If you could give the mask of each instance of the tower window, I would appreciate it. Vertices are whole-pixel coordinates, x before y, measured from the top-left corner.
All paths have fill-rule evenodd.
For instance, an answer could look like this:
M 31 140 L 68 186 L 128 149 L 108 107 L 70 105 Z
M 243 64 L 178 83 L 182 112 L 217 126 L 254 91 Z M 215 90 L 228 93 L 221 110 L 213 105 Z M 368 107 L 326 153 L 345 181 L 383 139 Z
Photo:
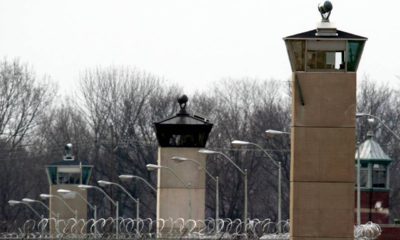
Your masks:
M 286 42 L 289 56 L 291 65 L 293 71 L 304 71 L 305 65 L 305 45 L 306 45 L 304 40 L 290 40 Z
M 363 188 L 367 188 L 368 186 L 368 167 L 366 166 L 361 165 L 360 172 L 360 187 Z M 355 168 L 355 176 L 357 176 L 357 165 Z M 357 186 L 357 180 L 355 180 L 356 184 Z
M 58 175 L 58 184 L 80 184 L 80 173 L 75 173 L 59 172 Z
M 344 70 L 345 68 L 344 55 L 343 51 L 308 51 L 307 54 L 307 69 L 310 70 Z
M 359 41 L 349 41 L 348 44 L 348 71 L 356 71 L 361 57 L 362 52 L 365 42 Z
M 381 164 L 375 164 L 373 165 L 372 180 L 372 187 L 377 188 L 386 188 L 387 176 L 386 169 L 385 165 Z

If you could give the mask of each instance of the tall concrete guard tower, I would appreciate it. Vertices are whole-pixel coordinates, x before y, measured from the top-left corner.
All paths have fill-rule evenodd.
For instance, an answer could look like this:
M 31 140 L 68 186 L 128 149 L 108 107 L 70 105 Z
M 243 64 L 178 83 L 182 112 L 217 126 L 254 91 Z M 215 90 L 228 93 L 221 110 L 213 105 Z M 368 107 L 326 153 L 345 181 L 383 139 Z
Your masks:
M 317 29 L 297 34 L 284 38 L 286 45 L 292 70 L 292 89 L 293 93 L 292 112 L 291 148 L 292 156 L 291 162 L 290 223 L 291 228 L 290 239 L 319 239 L 353 239 L 355 170 L 354 165 L 355 134 L 356 92 L 356 72 L 362 53 L 366 38 L 339 30 L 328 20 L 333 5 L 328 0 L 318 6 L 323 20 L 318 24 Z
M 208 137 L 213 125 L 205 118 L 195 115 L 189 114 L 186 110 L 186 106 L 188 99 L 185 94 L 177 100 L 180 106 L 180 112 L 172 117 L 155 123 L 156 136 L 159 144 L 158 153 L 158 165 L 165 167 L 158 169 L 157 210 L 157 219 L 161 218 L 166 219 L 171 218 L 175 219 L 179 218 L 190 219 L 204 219 L 205 213 L 205 175 L 204 171 L 199 171 L 198 167 L 194 164 L 179 164 L 170 159 L 175 156 L 183 157 L 197 160 L 204 168 L 206 163 L 206 157 L 198 152 L 198 150 L 205 147 Z
M 63 219 L 66 220 L 72 218 L 83 219 L 87 219 L 87 205 L 79 196 L 75 196 L 74 192 L 79 192 L 85 199 L 87 196 L 86 191 L 79 189 L 77 185 L 84 184 L 88 184 L 91 174 L 92 166 L 80 161 L 75 160 L 72 154 L 72 144 L 67 144 L 65 147 L 65 154 L 62 161 L 57 161 L 48 165 L 46 169 L 50 187 L 49 194 L 44 196 L 49 197 L 50 217 L 57 215 L 59 219 Z M 56 191 L 60 189 L 68 190 L 72 192 L 64 196 Z M 50 227 L 50 232 L 53 233 L 55 232 L 53 221 L 52 220 Z

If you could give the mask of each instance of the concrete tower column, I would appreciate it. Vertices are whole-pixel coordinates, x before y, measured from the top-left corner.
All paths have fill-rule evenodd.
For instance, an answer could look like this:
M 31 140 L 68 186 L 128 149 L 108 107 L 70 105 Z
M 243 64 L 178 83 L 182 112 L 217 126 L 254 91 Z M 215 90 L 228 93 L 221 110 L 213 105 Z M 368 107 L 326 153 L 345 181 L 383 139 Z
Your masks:
M 71 218 L 87 220 L 87 204 L 79 197 L 75 196 L 74 192 L 79 192 L 86 200 L 87 196 L 87 192 L 78 188 L 78 184 L 88 184 L 91 174 L 92 166 L 80 161 L 75 160 L 72 154 L 72 144 L 67 144 L 65 148 L 65 154 L 63 160 L 52 163 L 46 167 L 50 187 L 49 194 L 44 194 L 41 196 L 49 199 L 49 206 L 50 210 L 49 217 L 51 218 L 57 215 L 57 220 L 66 220 Z M 50 221 L 50 233 L 55 235 L 56 231 L 54 221 Z M 63 189 L 71 191 L 71 193 L 64 194 L 58 192 L 59 189 Z
M 292 82 L 292 90 L 293 94 L 292 109 L 291 152 L 290 201 L 290 239 L 296 240 L 311 239 L 325 240 L 342 239 L 353 239 L 355 170 L 354 165 L 355 132 L 356 94 L 356 72 L 366 38 L 338 30 L 328 19 L 333 5 L 327 1 L 319 7 L 322 18 L 316 29 L 284 38 L 287 48 L 293 73 Z
M 198 152 L 198 150 L 205 147 L 208 137 L 213 125 L 205 118 L 195 115 L 189 114 L 186 110 L 187 96 L 184 95 L 177 100 L 181 108 L 178 114 L 170 118 L 155 123 L 155 127 L 157 138 L 159 144 L 158 153 L 158 169 L 157 192 L 157 219 L 161 218 L 166 220 L 170 218 L 175 220 L 179 218 L 199 220 L 205 218 L 205 198 L 206 176 L 204 171 L 199 171 L 198 166 L 191 164 L 181 164 L 177 163 L 170 158 L 175 157 L 182 157 L 194 159 L 200 163 L 204 169 L 206 166 L 206 157 Z M 160 225 L 156 229 L 160 231 Z M 171 227 L 165 225 L 165 229 Z

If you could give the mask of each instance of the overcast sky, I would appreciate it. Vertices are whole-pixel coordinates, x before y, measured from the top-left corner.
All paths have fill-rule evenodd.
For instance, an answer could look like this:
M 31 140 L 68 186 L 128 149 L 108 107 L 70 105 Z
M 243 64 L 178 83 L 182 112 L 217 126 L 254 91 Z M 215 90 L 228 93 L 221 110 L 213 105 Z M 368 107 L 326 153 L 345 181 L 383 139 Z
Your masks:
M 320 17 L 317 7 L 319 0 L 290 0 L 283 1 L 261 0 L 126 0 L 70 0 L 66 1 L 48 0 L 0 0 L 0 56 L 10 59 L 17 57 L 31 65 L 39 75 L 47 74 L 59 83 L 61 90 L 66 91 L 68 86 L 76 87 L 80 72 L 87 68 L 114 65 L 132 66 L 160 76 L 172 82 L 177 82 L 183 86 L 186 92 L 192 92 L 196 89 L 203 89 L 219 79 L 229 77 L 274 78 L 284 81 L 289 79 L 291 72 L 285 47 L 282 37 L 314 29 Z M 400 19 L 398 15 L 400 1 L 332 0 L 333 8 L 331 20 L 341 30 L 367 37 L 368 39 L 358 72 L 359 78 L 365 74 L 378 81 L 388 82 L 398 88 L 400 81 L 396 76 L 400 76 Z

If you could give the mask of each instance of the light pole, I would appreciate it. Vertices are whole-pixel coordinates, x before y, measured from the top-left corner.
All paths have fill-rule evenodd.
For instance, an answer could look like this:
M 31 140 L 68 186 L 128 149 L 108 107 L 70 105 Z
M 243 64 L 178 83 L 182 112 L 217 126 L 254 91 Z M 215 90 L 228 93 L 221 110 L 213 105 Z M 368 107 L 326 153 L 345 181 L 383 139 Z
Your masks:
M 65 189 L 58 189 L 57 192 L 63 194 L 75 194 L 79 196 L 93 211 L 93 215 L 95 222 L 97 219 L 97 207 L 89 203 L 79 192 Z M 65 197 L 64 195 L 63 197 Z
M 34 215 L 36 215 L 41 219 L 43 219 L 43 216 L 42 216 L 34 209 L 27 203 L 22 201 L 13 200 L 9 200 L 8 202 L 10 206 L 14 206 L 18 204 L 22 204 L 26 206 L 36 214 Z
M 357 194 L 357 203 L 356 201 L 357 207 L 357 217 L 356 215 L 357 225 L 360 226 L 361 224 L 361 185 L 360 187 L 361 181 L 361 172 L 360 151 L 360 145 L 358 140 L 357 143 L 356 147 L 357 159 L 357 165 L 356 169 L 357 171 L 356 175 L 357 187 L 356 186 Z M 367 114 L 360 113 L 356 113 L 356 118 L 367 117 L 371 117 L 371 115 Z
M 183 185 L 188 191 L 189 201 L 188 203 L 189 207 L 189 217 L 191 220 L 192 214 L 191 197 L 191 185 L 190 183 L 186 184 L 176 173 L 172 168 L 166 166 L 151 164 L 147 164 L 146 166 L 148 170 L 149 171 L 153 171 L 157 169 L 166 169 L 172 173 Z
M 290 133 L 288 132 L 276 130 L 270 129 L 269 129 L 265 131 L 265 133 L 267 136 L 282 135 L 290 135 Z
M 234 140 L 233 142 L 232 140 L 232 145 L 242 146 L 245 145 L 251 145 L 256 147 L 260 149 L 272 162 L 278 169 L 278 212 L 277 210 L 278 216 L 278 231 L 280 234 L 281 213 L 282 207 L 281 209 L 282 203 L 282 190 L 281 192 L 282 186 L 282 170 L 281 163 L 280 161 L 276 161 L 272 156 L 259 145 L 255 143 L 246 141 Z M 280 131 L 272 130 L 268 130 L 265 132 L 270 131 L 270 132 L 274 131 L 274 135 Z
M 247 230 L 248 202 L 248 188 L 247 169 L 242 170 L 234 161 L 225 154 L 221 152 L 207 149 L 201 149 L 197 152 L 204 154 L 209 154 L 209 155 L 213 154 L 217 154 L 221 155 L 225 158 L 233 165 L 234 165 L 237 170 L 243 175 L 244 179 L 244 212 L 243 216 L 244 224 L 244 231 L 246 234 Z
M 386 129 L 388 131 L 398 140 L 400 141 L 400 136 L 397 134 L 384 123 L 380 118 L 376 116 L 371 114 L 361 113 L 356 113 L 356 118 L 367 117 L 372 118 L 378 120 L 378 122 L 382 124 Z
M 260 146 L 256 144 L 251 144 L 255 146 L 256 146 L 262 150 L 272 161 L 275 165 L 276 166 L 278 162 L 278 170 L 279 168 L 278 180 L 279 184 L 278 191 L 279 198 L 278 203 L 278 220 L 280 223 L 282 216 L 282 163 L 279 161 L 274 160 L 271 155 Z M 265 131 L 265 134 L 272 137 L 278 135 L 289 135 L 290 137 L 290 132 L 281 131 L 272 129 L 269 129 Z M 281 230 L 280 224 L 278 230 Z
M 360 177 L 360 171 L 361 167 L 360 158 L 360 151 L 359 147 L 360 147 L 358 140 L 357 142 L 356 150 L 357 152 L 357 180 L 356 178 L 357 184 L 357 225 L 360 226 L 361 224 L 361 189 L 360 182 L 361 184 Z
M 95 222 L 97 219 L 97 208 L 96 206 L 89 203 L 79 192 L 65 189 L 58 189 L 57 192 L 63 194 L 75 194 L 79 196 L 93 211 L 93 216 Z M 97 234 L 97 230 L 96 223 L 94 226 L 95 234 Z M 62 196 L 65 197 L 65 195 Z
M 136 178 L 144 182 L 152 191 L 157 192 L 157 191 L 148 181 L 141 177 L 136 175 L 124 174 L 123 175 L 119 175 L 119 178 L 122 180 L 124 180 Z
M 66 201 L 61 198 L 60 196 L 49 194 L 40 194 L 40 196 L 42 199 L 46 199 L 55 198 L 61 201 L 67 208 L 70 212 L 74 214 L 76 220 L 78 220 L 77 215 L 77 211 L 72 209 L 66 202 Z
M 132 199 L 136 204 L 136 219 L 139 220 L 139 207 L 140 203 L 139 198 L 135 199 L 124 187 L 117 183 L 111 182 L 110 181 L 98 180 L 98 184 L 103 187 L 109 185 L 114 185 L 118 187 Z
M 200 170 L 204 170 L 207 175 L 215 182 L 216 186 L 216 194 L 215 192 L 216 200 L 216 208 L 215 206 L 216 211 L 216 215 L 215 219 L 216 225 L 216 231 L 219 232 L 218 226 L 219 214 L 219 178 L 217 175 L 216 177 L 212 176 L 206 168 L 202 167 L 202 166 L 198 160 L 187 158 L 185 157 L 173 156 L 171 159 L 177 162 L 182 162 L 186 161 L 187 162 L 191 162 L 199 166 Z
M 78 185 L 78 188 L 83 189 L 95 189 L 101 192 L 102 192 L 102 194 L 106 196 L 106 197 L 116 208 L 116 237 L 118 240 L 119 236 L 119 210 L 118 201 L 114 201 L 104 190 L 99 187 L 91 185 L 86 185 L 80 184 L 82 185 Z
M 233 140 L 235 141 L 232 141 L 232 145 L 242 146 L 243 145 L 252 145 L 260 149 L 272 162 L 278 169 L 278 224 L 280 224 L 281 220 L 281 204 L 282 200 L 281 187 L 282 183 L 281 176 L 282 170 L 281 166 L 281 162 L 279 161 L 274 160 L 270 154 L 266 151 L 259 145 L 255 143 L 251 142 L 237 140 Z M 279 132 L 275 130 L 270 130 L 268 131 L 272 131 Z M 280 227 L 278 230 L 279 230 L 280 233 Z
M 57 218 L 57 215 L 55 213 L 51 212 L 50 208 L 44 203 L 41 201 L 33 199 L 27 198 L 23 198 L 22 201 L 29 204 L 30 203 L 35 203 L 35 202 L 39 203 L 45 208 L 49 211 L 50 217 L 53 216 L 56 218 Z

